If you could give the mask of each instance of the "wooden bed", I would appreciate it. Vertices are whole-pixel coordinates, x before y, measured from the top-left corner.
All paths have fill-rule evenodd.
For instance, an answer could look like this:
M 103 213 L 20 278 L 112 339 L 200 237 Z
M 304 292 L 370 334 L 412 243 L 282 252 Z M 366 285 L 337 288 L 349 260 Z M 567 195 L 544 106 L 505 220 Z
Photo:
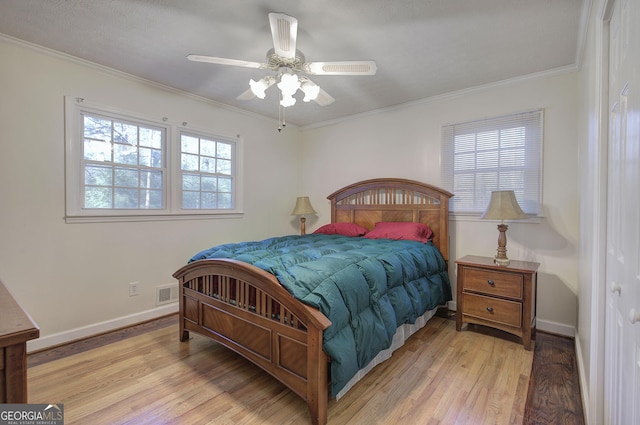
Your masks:
M 187 341 L 190 331 L 209 337 L 240 354 L 272 375 L 305 400 L 309 408 L 313 425 L 324 425 L 327 421 L 327 407 L 329 395 L 329 360 L 322 348 L 323 332 L 331 323 L 322 313 L 292 297 L 275 276 L 249 264 L 229 259 L 207 259 L 193 262 L 183 267 L 173 275 L 179 281 L 180 319 L 180 340 Z M 339 190 L 327 197 L 331 203 L 331 222 L 350 222 L 372 229 L 377 221 L 418 222 L 428 225 L 434 233 L 434 242 L 447 262 L 449 254 L 448 219 L 448 200 L 453 194 L 433 186 L 410 180 L 394 178 L 380 178 L 355 183 Z

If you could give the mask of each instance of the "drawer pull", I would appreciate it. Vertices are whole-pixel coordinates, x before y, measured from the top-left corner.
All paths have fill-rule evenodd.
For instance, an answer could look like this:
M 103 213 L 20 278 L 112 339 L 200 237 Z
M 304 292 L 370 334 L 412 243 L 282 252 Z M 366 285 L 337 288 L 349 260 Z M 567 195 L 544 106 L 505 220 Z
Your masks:
M 494 309 L 493 307 L 487 307 L 486 310 L 491 313 L 493 313 Z
M 495 282 L 492 280 L 487 280 L 487 283 L 491 286 L 495 286 Z

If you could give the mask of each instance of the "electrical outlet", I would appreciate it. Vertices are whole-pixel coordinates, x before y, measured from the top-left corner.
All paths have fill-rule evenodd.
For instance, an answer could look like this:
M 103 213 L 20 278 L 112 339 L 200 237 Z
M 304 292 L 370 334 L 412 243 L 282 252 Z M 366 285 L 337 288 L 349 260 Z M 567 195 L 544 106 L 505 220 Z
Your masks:
M 138 291 L 139 289 L 138 284 L 139 286 L 139 282 L 130 282 L 129 285 L 129 297 L 136 296 L 140 293 Z

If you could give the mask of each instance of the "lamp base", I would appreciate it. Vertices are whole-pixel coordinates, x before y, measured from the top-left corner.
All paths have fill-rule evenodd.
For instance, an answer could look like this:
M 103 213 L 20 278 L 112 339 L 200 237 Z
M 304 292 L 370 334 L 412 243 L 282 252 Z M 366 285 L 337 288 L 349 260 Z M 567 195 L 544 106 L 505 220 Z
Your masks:
M 494 263 L 499 266 L 508 266 L 511 261 L 507 258 L 506 251 L 506 245 L 507 243 L 506 232 L 508 229 L 508 225 L 503 223 L 496 225 L 499 232 L 497 253 L 494 258 Z
M 301 236 L 306 234 L 306 225 L 305 227 L 306 218 L 303 216 L 301 216 L 300 219 L 300 234 Z

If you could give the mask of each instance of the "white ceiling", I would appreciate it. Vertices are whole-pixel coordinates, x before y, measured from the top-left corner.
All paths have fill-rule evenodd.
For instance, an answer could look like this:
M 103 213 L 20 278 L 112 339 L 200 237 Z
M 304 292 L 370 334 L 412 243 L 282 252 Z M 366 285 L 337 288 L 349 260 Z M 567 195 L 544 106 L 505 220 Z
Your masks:
M 272 43 L 267 13 L 282 12 L 298 18 L 298 47 L 309 61 L 376 60 L 378 68 L 376 76 L 316 76 L 312 79 L 337 100 L 333 104 L 322 107 L 314 103 L 299 102 L 286 109 L 287 122 L 303 126 L 311 125 L 495 82 L 548 71 L 578 69 L 584 22 L 589 0 L 306 0 L 0 0 L 0 33 L 255 113 L 278 118 L 278 95 L 275 86 L 268 91 L 266 99 L 236 100 L 247 89 L 249 79 L 260 79 L 273 71 L 190 62 L 184 57 L 191 53 L 251 61 L 264 62 Z

